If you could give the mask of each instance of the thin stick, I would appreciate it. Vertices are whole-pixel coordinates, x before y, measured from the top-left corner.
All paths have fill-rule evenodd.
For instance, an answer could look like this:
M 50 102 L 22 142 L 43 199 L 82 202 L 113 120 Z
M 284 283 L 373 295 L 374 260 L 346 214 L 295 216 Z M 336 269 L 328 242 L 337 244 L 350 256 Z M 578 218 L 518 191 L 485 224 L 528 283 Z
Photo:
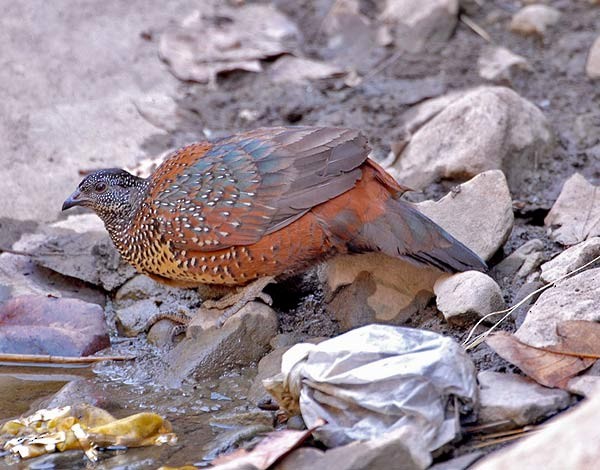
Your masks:
M 26 354 L 6 354 L 2 353 L 0 356 L 0 362 L 27 363 L 41 363 L 64 364 L 90 364 L 109 360 L 116 361 L 125 361 L 135 359 L 135 356 L 89 356 L 81 357 L 59 356 L 46 355 Z
M 465 14 L 461 14 L 459 18 L 464 24 L 481 37 L 488 42 L 492 42 L 491 38 L 487 31 L 480 26 L 471 18 Z
M 478 449 L 501 443 L 508 442 L 513 440 L 520 439 L 524 437 L 538 433 L 539 431 L 530 431 L 515 435 L 512 435 L 479 443 L 472 446 L 472 449 Z

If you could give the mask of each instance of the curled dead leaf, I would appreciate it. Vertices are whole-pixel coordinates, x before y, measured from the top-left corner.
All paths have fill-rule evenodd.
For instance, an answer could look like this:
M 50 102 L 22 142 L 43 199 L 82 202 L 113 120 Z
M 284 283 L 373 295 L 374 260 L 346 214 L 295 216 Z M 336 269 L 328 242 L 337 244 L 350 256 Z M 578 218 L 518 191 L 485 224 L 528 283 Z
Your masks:
M 499 332 L 487 338 L 486 343 L 501 357 L 520 368 L 524 373 L 542 385 L 552 387 L 565 388 L 569 379 L 589 367 L 596 361 L 592 358 L 584 358 L 559 352 L 555 352 L 533 347 L 519 341 L 514 335 L 504 332 Z

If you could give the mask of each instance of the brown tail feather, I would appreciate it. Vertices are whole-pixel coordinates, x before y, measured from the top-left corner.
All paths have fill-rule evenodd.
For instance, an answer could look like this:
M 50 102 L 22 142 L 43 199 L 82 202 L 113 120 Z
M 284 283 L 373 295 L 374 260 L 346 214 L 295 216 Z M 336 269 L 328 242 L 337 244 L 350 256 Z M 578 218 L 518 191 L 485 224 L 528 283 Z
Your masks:
M 364 225 L 358 238 L 356 247 L 361 251 L 365 249 L 382 252 L 390 256 L 405 258 L 414 263 L 434 266 L 446 272 L 473 270 L 485 271 L 487 267 L 485 262 L 475 253 L 407 202 L 390 198 L 385 203 L 386 209 L 378 218 Z

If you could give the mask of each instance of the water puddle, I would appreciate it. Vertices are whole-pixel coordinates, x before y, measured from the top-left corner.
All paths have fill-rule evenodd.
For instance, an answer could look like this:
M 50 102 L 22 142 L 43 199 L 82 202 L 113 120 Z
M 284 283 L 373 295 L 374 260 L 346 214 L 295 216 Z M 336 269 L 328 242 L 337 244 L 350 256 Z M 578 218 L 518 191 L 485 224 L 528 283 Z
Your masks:
M 272 424 L 272 414 L 255 410 L 247 401 L 247 392 L 256 372 L 251 368 L 221 378 L 183 385 L 176 389 L 170 389 L 156 384 L 155 378 L 163 366 L 160 360 L 160 351 L 149 348 L 144 341 L 133 340 L 125 347 L 130 355 L 133 350 L 138 359 L 129 362 L 98 364 L 93 368 L 37 367 L 0 367 L 0 393 L 4 399 L 0 401 L 0 417 L 2 421 L 45 407 L 51 397 L 67 383 L 74 382 L 60 394 L 59 406 L 80 401 L 87 401 L 106 410 L 118 418 L 145 411 L 158 413 L 170 421 L 179 441 L 175 446 L 150 447 L 112 450 L 100 453 L 100 461 L 95 468 L 104 469 L 134 469 L 157 468 L 162 465 L 179 466 L 186 464 L 207 464 L 218 453 L 255 434 L 268 431 Z M 51 454 L 20 462 L 6 456 L 0 465 L 12 468 L 47 469 L 84 469 L 90 467 L 82 452 L 71 451 Z M 126 352 L 117 347 L 115 351 L 118 355 Z

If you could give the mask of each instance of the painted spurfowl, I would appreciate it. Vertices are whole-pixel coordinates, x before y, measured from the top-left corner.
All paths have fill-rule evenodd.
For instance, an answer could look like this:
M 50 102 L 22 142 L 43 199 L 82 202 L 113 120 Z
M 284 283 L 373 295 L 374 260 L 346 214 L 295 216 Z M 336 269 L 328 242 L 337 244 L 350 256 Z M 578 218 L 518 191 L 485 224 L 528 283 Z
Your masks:
M 277 127 L 258 129 L 218 140 L 193 144 L 176 151 L 146 180 L 119 169 L 99 170 L 85 177 L 76 190 L 63 204 L 63 210 L 76 206 L 90 207 L 101 218 L 121 255 L 139 271 L 158 281 L 174 286 L 203 288 L 205 297 L 223 296 L 220 300 L 206 300 L 204 307 L 226 309 L 222 318 L 226 318 L 257 297 L 270 301 L 261 291 L 269 282 L 300 272 L 313 264 L 339 253 L 381 252 L 420 264 L 434 266 L 444 271 L 485 270 L 485 264 L 479 257 L 408 203 L 398 199 L 405 190 L 368 156 L 370 149 L 364 136 L 356 130 L 322 127 Z

